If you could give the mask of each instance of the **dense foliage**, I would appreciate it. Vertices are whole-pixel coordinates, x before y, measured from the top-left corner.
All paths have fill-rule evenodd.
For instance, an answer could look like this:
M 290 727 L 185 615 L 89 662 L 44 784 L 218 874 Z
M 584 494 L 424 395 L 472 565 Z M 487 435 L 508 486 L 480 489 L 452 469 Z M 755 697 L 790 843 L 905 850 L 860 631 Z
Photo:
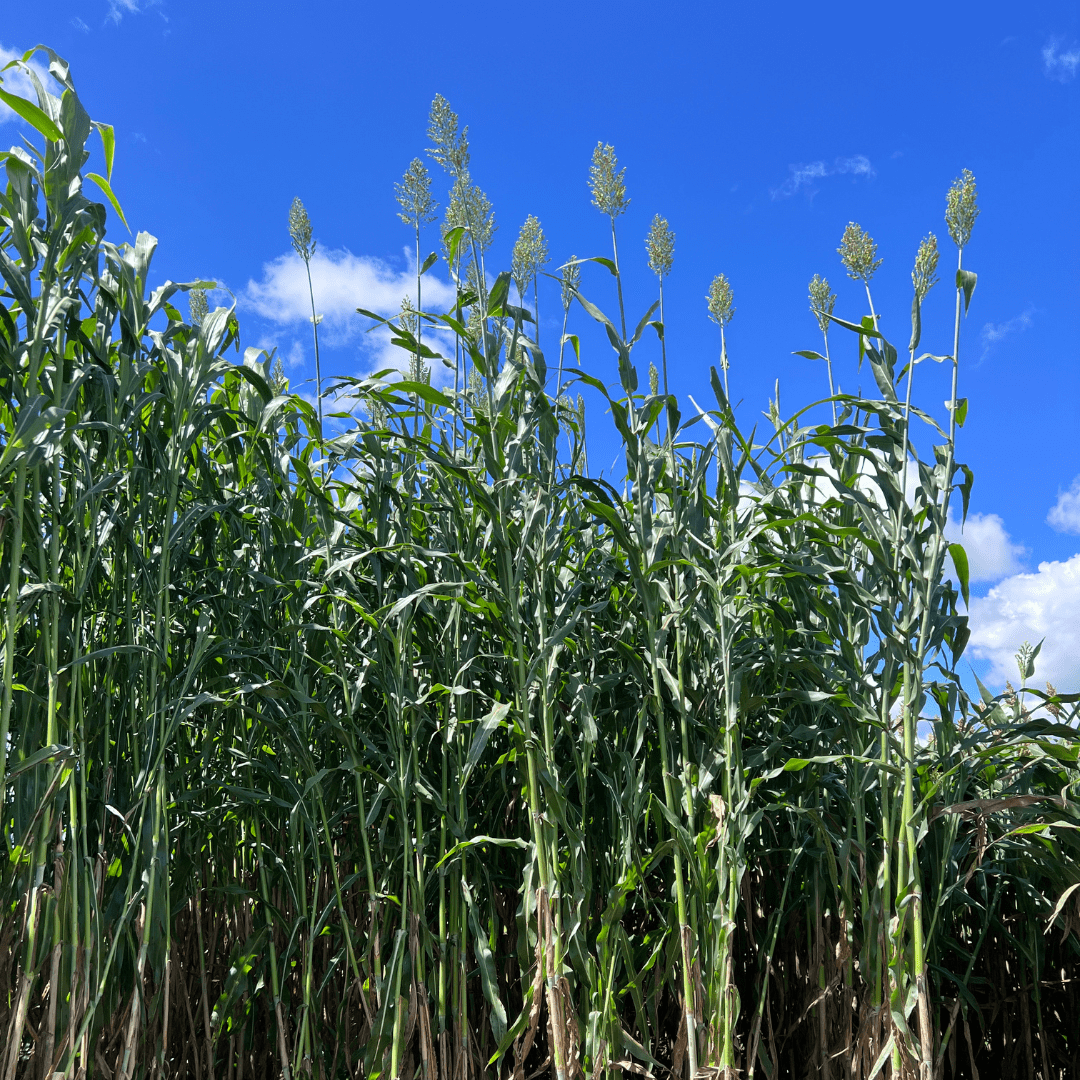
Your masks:
M 631 335 L 588 302 L 578 272 L 620 274 L 617 253 L 563 271 L 566 310 L 601 322 L 619 359 L 618 394 L 562 361 L 555 379 L 532 331 L 542 235 L 534 222 L 511 275 L 485 275 L 487 204 L 471 181 L 457 119 L 438 98 L 431 125 L 456 192 L 443 250 L 460 302 L 447 316 L 410 310 L 386 325 L 412 360 L 412 380 L 335 380 L 333 398 L 364 408 L 324 437 L 322 409 L 291 393 L 258 349 L 232 359 L 240 333 L 233 310 L 174 307 L 182 285 L 149 289 L 154 238 L 114 246 L 87 179 L 113 200 L 108 177 L 83 174 L 92 126 L 61 60 L 49 54 L 62 96 L 5 97 L 43 140 L 8 152 L 0 213 L 0 455 L 3 606 L 2 803 L 4 874 L 0 889 L 0 1077 L 423 1077 L 753 1076 L 1080 1076 L 1076 980 L 1080 930 L 1075 698 L 1030 690 L 970 702 L 955 670 L 966 638 L 964 552 L 943 537 L 950 499 L 966 506 L 971 477 L 953 455 L 966 404 L 954 392 L 945 429 L 912 405 L 921 305 L 932 283 L 937 249 L 922 249 L 907 366 L 869 318 L 833 318 L 827 285 L 815 313 L 873 368 L 878 398 L 842 396 L 786 419 L 774 402 L 766 436 L 745 437 L 714 371 L 715 407 L 690 428 L 658 384 L 639 391 L 633 353 L 664 327 L 651 310 Z M 604 397 L 626 453 L 623 490 L 587 475 L 582 409 L 562 392 L 575 380 Z M 623 181 L 608 147 L 594 158 L 594 191 L 615 232 Z M 962 254 L 976 210 L 968 175 L 949 193 L 949 224 Z M 875 251 L 862 231 L 845 236 L 845 265 L 869 287 Z M 430 217 L 422 165 L 402 187 L 417 234 Z M 437 390 L 422 375 L 449 334 L 455 391 Z M 958 270 L 952 367 L 975 275 Z M 709 306 L 722 331 L 733 310 L 729 283 L 716 279 Z M 659 221 L 651 256 L 661 284 L 672 255 Z M 927 462 L 914 455 L 909 419 L 938 442 Z M 294 208 L 297 253 L 313 250 L 301 208 Z M 97 124 L 111 175 L 112 131 Z

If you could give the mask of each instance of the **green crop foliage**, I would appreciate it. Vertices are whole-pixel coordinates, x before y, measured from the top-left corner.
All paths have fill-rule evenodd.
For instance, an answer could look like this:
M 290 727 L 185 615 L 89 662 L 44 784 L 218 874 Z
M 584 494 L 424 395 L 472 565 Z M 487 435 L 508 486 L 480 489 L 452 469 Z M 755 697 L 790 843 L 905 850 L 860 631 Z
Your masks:
M 938 266 L 933 236 L 918 250 L 908 363 L 880 333 L 869 290 L 877 245 L 853 224 L 841 245 L 845 267 L 865 286 L 871 315 L 840 319 L 828 283 L 815 276 L 810 299 L 829 371 L 842 348 L 869 361 L 878 397 L 837 394 L 786 417 L 773 401 L 768 432 L 750 437 L 738 428 L 725 389 L 739 368 L 722 335 L 714 405 L 684 422 L 666 380 L 642 392 L 634 358 L 664 325 L 651 307 L 627 336 L 616 231 L 627 193 L 612 147 L 596 147 L 591 190 L 612 231 L 612 254 L 559 267 L 565 328 L 554 381 L 534 329 L 547 250 L 536 218 L 522 228 L 513 275 L 487 276 L 494 212 L 470 176 L 467 130 L 437 97 L 429 134 L 450 186 L 440 255 L 458 290 L 448 315 L 422 311 L 422 232 L 436 213 L 426 169 L 414 160 L 397 190 L 418 260 L 417 306 L 385 321 L 414 379 L 321 379 L 318 408 L 291 394 L 271 355 L 239 348 L 235 311 L 206 304 L 207 281 L 147 289 L 156 240 L 110 243 L 97 189 L 112 203 L 112 129 L 90 121 L 61 58 L 47 54 L 63 94 L 5 98 L 37 133 L 27 148 L 0 155 L 0 527 L 2 596 L 0 1078 L 346 1077 L 463 1080 L 510 1077 L 843 1077 L 1080 1076 L 1076 971 L 1080 936 L 1076 697 L 1029 687 L 1038 649 L 1021 650 L 1020 689 L 970 700 L 956 672 L 966 639 L 966 556 L 943 535 L 951 502 L 967 505 L 972 475 L 957 462 L 961 329 L 976 277 L 957 261 L 955 337 L 948 357 L 920 354 L 921 312 Z M 623 490 L 589 475 L 579 383 L 604 397 L 625 452 Z M 915 403 L 913 378 L 926 358 L 952 365 L 953 392 L 943 427 Z M 574 320 L 598 322 L 618 357 L 616 392 L 586 374 Z M 949 235 L 966 246 L 977 212 L 974 178 L 966 172 L 947 198 Z M 661 288 L 673 257 L 673 234 L 657 217 L 640 273 Z M 619 282 L 617 323 L 587 299 L 599 274 Z M 734 311 L 730 283 L 717 277 L 708 308 L 723 332 Z M 369 418 L 324 430 L 324 395 Z M 105 148 L 108 176 L 82 173 L 94 130 Z M 447 391 L 422 376 L 446 362 L 456 373 Z M 293 232 L 311 248 L 297 200 Z

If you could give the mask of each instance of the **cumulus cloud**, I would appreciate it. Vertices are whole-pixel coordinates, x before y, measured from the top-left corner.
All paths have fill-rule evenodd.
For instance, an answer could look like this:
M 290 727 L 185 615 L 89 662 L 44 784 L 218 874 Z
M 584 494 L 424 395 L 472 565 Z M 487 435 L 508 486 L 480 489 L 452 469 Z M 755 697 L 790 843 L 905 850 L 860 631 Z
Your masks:
M 1022 573 L 1009 577 L 991 589 L 985 598 L 973 598 L 969 615 L 971 638 L 968 651 L 974 657 L 990 661 L 989 680 L 1000 687 L 1007 678 L 1016 681 L 1015 653 L 1026 640 L 1034 644 L 1045 638 L 1036 666 L 1034 685 L 1048 680 L 1064 693 L 1080 690 L 1080 553 L 1064 562 L 1042 562 L 1035 573 Z
M 1065 47 L 1060 37 L 1052 37 L 1042 50 L 1045 76 L 1063 83 L 1067 82 L 1074 78 L 1080 65 L 1080 46 L 1075 44 Z
M 37 102 L 36 91 L 28 75 L 21 68 L 10 68 L 2 73 L 3 88 L 9 93 Z M 34 59 L 28 64 L 45 88 L 57 93 L 59 88 L 48 73 L 47 69 Z M 13 61 L 22 59 L 25 50 L 8 48 L 0 44 L 0 69 Z M 17 115 L 4 103 L 0 102 L 0 124 L 12 120 L 18 120 Z
M 814 181 L 835 175 L 850 175 L 871 178 L 877 174 L 868 158 L 862 154 L 847 158 L 838 158 L 830 165 L 821 160 L 808 163 L 789 166 L 790 175 L 784 183 L 771 191 L 773 200 L 791 197 L 803 188 L 807 188 L 812 194 Z
M 1022 559 L 1029 553 L 1024 546 L 1013 542 L 1005 529 L 1002 518 L 996 514 L 969 514 L 962 527 L 951 506 L 946 536 L 950 542 L 960 542 L 963 546 L 969 562 L 969 581 L 973 583 L 996 581 L 1022 570 Z
M 1030 327 L 1033 323 L 1034 305 L 1029 304 L 1025 310 L 1013 318 L 1001 323 L 988 322 L 984 324 L 980 337 L 982 347 L 980 362 L 986 358 L 993 346 L 1013 335 L 1021 333 Z
M 1047 521 L 1057 532 L 1080 533 L 1080 476 L 1076 476 L 1070 489 L 1060 493 L 1055 504 L 1048 513 Z
M 385 316 L 393 315 L 399 310 L 402 297 L 416 293 L 415 267 L 399 271 L 372 257 L 354 255 L 346 250 L 316 251 L 310 266 L 317 311 L 324 316 L 326 325 L 349 339 L 364 330 L 363 321 L 356 313 L 356 307 L 363 307 Z M 264 265 L 261 281 L 248 281 L 244 296 L 247 306 L 263 317 L 281 325 L 310 322 L 311 312 L 307 274 L 303 261 L 293 252 Z M 454 291 L 450 284 L 429 273 L 423 279 L 423 299 L 425 307 L 445 308 L 454 302 Z
M 317 313 L 322 316 L 319 340 L 334 348 L 362 341 L 373 370 L 403 367 L 407 359 L 401 350 L 391 345 L 389 334 L 380 328 L 365 336 L 370 323 L 355 311 L 359 306 L 388 318 L 396 315 L 406 294 L 416 301 L 415 260 L 404 270 L 398 270 L 371 256 L 358 256 L 343 250 L 317 251 L 310 264 Z M 303 261 L 292 252 L 264 265 L 261 280 L 250 280 L 240 300 L 243 307 L 283 328 L 298 329 L 310 326 L 311 312 L 307 274 Z M 423 277 L 422 305 L 428 310 L 447 310 L 455 298 L 453 286 L 430 272 Z M 297 343 L 293 344 L 286 359 L 288 363 L 298 363 Z M 432 376 L 436 383 L 442 379 L 442 366 L 434 362 Z M 432 340 L 425 331 L 425 341 Z

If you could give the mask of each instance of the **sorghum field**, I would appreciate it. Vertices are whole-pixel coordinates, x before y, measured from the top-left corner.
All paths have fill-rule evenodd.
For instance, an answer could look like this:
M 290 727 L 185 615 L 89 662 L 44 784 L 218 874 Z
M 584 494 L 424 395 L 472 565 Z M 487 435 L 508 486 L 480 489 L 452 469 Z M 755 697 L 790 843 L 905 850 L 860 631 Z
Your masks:
M 966 644 L 966 555 L 943 535 L 949 507 L 964 514 L 974 477 L 962 462 L 964 317 L 977 283 L 963 256 L 978 214 L 975 177 L 961 172 L 914 261 L 910 342 L 888 343 L 872 306 L 876 245 L 856 224 L 843 233 L 836 270 L 864 284 L 868 312 L 837 312 L 827 280 L 812 281 L 803 352 L 832 380 L 832 356 L 860 356 L 877 396 L 834 395 L 789 414 L 774 400 L 755 431 L 740 430 L 727 396 L 740 367 L 722 335 L 735 313 L 731 284 L 719 274 L 701 310 L 719 324 L 712 402 L 677 402 L 667 392 L 667 366 L 711 360 L 665 354 L 662 289 L 674 255 L 666 221 L 655 220 L 645 261 L 619 256 L 625 187 L 612 147 L 598 146 L 589 172 L 595 206 L 611 220 L 612 250 L 553 267 L 566 332 L 539 346 L 536 307 L 548 253 L 539 221 L 526 222 L 509 269 L 486 262 L 491 207 L 470 177 L 466 134 L 442 97 L 429 117 L 433 166 L 451 192 L 436 261 L 458 288 L 447 314 L 408 305 L 388 324 L 410 377 L 339 378 L 321 371 L 315 400 L 293 394 L 271 355 L 243 349 L 236 311 L 206 303 L 210 282 L 151 286 L 155 238 L 106 239 L 114 135 L 89 117 L 62 59 L 47 54 L 63 95 L 3 96 L 35 137 L 4 155 L 0 214 L 0 515 L 3 645 L 0 1080 L 63 1078 L 593 1080 L 631 1074 L 661 1079 L 1080 1077 L 1080 828 L 1076 697 L 1032 685 L 1036 647 L 1020 649 L 1015 690 L 974 694 L 957 668 Z M 625 479 L 614 485 L 588 469 L 582 389 L 600 395 L 624 449 Z M 396 189 L 417 243 L 433 215 L 432 177 L 417 159 Z M 577 328 L 599 322 L 619 359 L 619 387 L 593 380 Z M 921 406 L 917 377 L 926 362 L 952 368 L 948 408 Z M 645 312 L 622 310 L 622 274 L 656 275 L 657 304 Z M 956 304 L 952 340 L 921 341 L 922 304 Z M 298 200 L 288 219 L 295 250 L 306 262 L 314 251 L 311 224 Z M 604 314 L 588 296 L 615 277 L 620 310 Z M 663 345 L 663 369 L 637 370 L 635 347 Z M 109 176 L 84 172 L 90 147 L 103 148 Z

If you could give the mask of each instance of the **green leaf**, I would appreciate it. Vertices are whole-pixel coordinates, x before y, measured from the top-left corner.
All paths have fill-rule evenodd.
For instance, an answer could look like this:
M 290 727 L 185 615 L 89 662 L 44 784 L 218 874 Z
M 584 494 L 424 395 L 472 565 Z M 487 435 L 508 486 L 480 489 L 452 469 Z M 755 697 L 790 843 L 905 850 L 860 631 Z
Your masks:
M 130 233 L 130 228 L 127 222 L 122 209 L 107 180 L 98 174 L 92 173 L 86 173 L 87 178 L 93 181 L 102 191 L 106 196 L 123 223 Z
M 497 314 L 502 308 L 508 295 L 511 281 L 511 274 L 507 271 L 503 271 L 497 277 L 489 293 L 487 313 L 490 316 Z
M 497 1044 L 501 1041 L 506 1032 L 507 1020 L 505 1008 L 498 992 L 498 984 L 493 957 L 486 934 L 481 927 L 471 889 L 465 879 L 461 879 L 461 889 L 467 905 L 469 922 L 473 938 L 474 954 L 478 963 L 483 993 L 490 1007 L 489 1021 Z
M 497 703 L 479 722 L 471 743 L 465 765 L 462 771 L 460 784 L 464 786 L 482 755 L 492 733 L 503 723 L 510 708 L 510 703 Z
M 1048 919 L 1047 929 L 1044 933 L 1048 932 L 1070 896 L 1078 889 L 1080 889 L 1080 881 L 1069 886 L 1060 896 L 1051 914 Z
M 578 336 L 575 334 L 565 334 L 560 343 L 561 344 L 568 342 L 572 345 L 578 365 L 580 366 L 580 344 Z
M 0 100 L 35 128 L 49 140 L 58 143 L 63 141 L 63 134 L 54 122 L 36 105 L 24 98 L 0 89 Z
M 430 404 L 448 408 L 452 403 L 450 398 L 426 382 L 419 382 L 407 380 L 401 380 L 392 384 L 393 389 L 413 394 Z
M 18 776 L 34 768 L 44 762 L 53 760 L 64 761 L 74 753 L 70 746 L 58 744 L 51 744 L 40 749 L 25 759 L 9 767 L 5 780 L 9 783 Z
M 965 301 L 965 316 L 977 283 L 977 276 L 974 272 L 962 270 L 958 270 L 956 276 L 956 287 L 963 290 Z
M 962 523 L 966 521 L 968 510 L 971 492 L 974 480 L 974 474 L 968 465 L 960 464 L 958 467 L 964 475 L 964 481 L 958 485 L 962 495 L 962 500 L 963 512 Z
M 961 591 L 965 604 L 969 606 L 969 564 L 965 549 L 960 543 L 949 544 L 949 552 L 956 570 Z
M 618 276 L 619 271 L 614 261 L 604 257 L 591 257 L 577 260 L 576 263 L 592 262 L 597 263 L 609 269 L 610 273 L 614 276 Z
M 832 315 L 827 315 L 830 320 L 860 335 L 875 338 L 882 338 L 881 333 L 874 329 L 872 319 L 868 316 L 864 317 L 862 324 L 855 324 Z M 868 328 L 866 324 L 868 320 L 870 324 Z
M 966 398 L 958 398 L 956 402 L 955 417 L 957 426 L 962 428 L 965 422 L 968 410 L 968 399 Z
M 446 233 L 442 239 L 447 248 L 447 261 L 452 268 L 456 262 L 458 249 L 465 231 L 465 226 L 457 226 Z
M 891 1034 L 883 1047 L 866 1080 L 873 1080 L 880 1072 L 891 1055 L 895 1041 L 895 1034 Z
M 110 125 L 98 122 L 93 122 L 101 138 L 105 158 L 107 179 L 111 182 L 111 176 L 113 168 L 115 149 L 115 139 L 114 128 Z
M 437 262 L 439 257 L 437 252 L 432 251 L 426 258 L 420 269 L 420 275 L 423 275 Z
M 646 326 L 648 325 L 652 315 L 659 306 L 659 301 L 655 301 L 639 322 L 630 340 L 629 345 L 633 345 L 638 341 Z
M 826 357 L 814 351 L 806 350 L 800 350 L 792 353 L 792 355 L 797 355 L 812 360 L 826 360 Z

